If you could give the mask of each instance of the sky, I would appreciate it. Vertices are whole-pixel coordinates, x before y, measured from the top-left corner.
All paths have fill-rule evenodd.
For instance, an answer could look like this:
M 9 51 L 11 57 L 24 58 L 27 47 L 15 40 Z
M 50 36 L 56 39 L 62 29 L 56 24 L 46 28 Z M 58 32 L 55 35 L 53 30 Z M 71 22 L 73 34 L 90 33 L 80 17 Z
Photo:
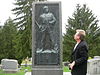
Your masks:
M 62 14 L 62 32 L 65 33 L 65 26 L 67 23 L 67 21 L 68 17 L 72 17 L 72 15 L 75 10 L 77 4 L 84 5 L 82 4 L 87 4 L 87 8 L 88 6 L 90 10 L 91 9 L 93 11 L 93 15 L 94 13 L 96 17 L 97 15 L 97 19 L 100 20 L 100 0 L 47 0 L 50 1 L 61 1 L 62 5 L 62 12 L 61 10 Z M 1 0 L 0 5 L 0 25 L 3 25 L 6 20 L 10 17 L 13 19 L 14 18 L 16 17 L 14 16 L 12 11 L 11 10 L 15 7 L 13 3 L 16 1 L 13 0 Z M 99 24 L 100 26 L 100 21 Z
M 13 14 L 12 13 L 14 12 L 10 11 L 13 9 L 14 5 L 13 6 L 14 0 L 1 0 L 0 3 L 0 25 L 4 25 L 2 24 L 10 17 L 14 18 Z

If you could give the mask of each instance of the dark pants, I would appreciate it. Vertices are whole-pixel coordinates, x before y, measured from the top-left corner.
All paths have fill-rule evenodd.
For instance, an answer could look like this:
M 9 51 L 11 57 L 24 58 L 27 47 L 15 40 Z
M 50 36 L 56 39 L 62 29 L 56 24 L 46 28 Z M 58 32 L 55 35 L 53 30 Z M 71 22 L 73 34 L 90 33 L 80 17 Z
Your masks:
M 75 72 L 71 72 L 71 75 L 86 75 L 86 73 Z
M 74 67 L 72 71 L 71 69 L 71 75 L 86 75 L 87 73 L 86 69 L 81 68 L 77 67 Z

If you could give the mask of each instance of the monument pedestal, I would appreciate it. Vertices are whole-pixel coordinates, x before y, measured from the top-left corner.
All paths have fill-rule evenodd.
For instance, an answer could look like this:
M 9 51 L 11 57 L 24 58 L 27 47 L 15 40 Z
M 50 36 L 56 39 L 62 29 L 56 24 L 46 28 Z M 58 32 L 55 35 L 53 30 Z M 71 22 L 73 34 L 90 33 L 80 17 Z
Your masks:
M 62 68 L 33 68 L 32 71 L 32 75 L 63 75 L 63 71 Z

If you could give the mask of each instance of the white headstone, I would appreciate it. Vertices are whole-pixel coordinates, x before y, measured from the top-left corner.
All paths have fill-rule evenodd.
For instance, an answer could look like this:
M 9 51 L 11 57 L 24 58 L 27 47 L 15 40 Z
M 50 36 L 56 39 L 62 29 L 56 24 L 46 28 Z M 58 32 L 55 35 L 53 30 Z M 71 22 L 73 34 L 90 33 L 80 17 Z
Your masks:
M 18 70 L 18 61 L 17 60 L 9 59 L 2 59 L 1 62 L 2 68 L 4 72 L 17 72 Z
M 95 56 L 94 59 L 88 60 L 88 66 L 87 64 L 88 68 L 87 70 L 88 74 L 89 75 L 100 75 L 100 56 Z
M 100 59 L 100 56 L 94 56 L 94 59 Z

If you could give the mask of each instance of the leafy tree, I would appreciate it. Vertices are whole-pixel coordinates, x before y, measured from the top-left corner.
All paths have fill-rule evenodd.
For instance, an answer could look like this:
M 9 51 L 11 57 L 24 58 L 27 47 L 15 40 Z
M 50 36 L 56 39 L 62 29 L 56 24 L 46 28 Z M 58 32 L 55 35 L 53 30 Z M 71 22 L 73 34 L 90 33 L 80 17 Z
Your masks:
M 63 45 L 63 51 L 64 49 L 63 53 L 64 57 L 64 61 L 66 60 L 70 60 L 70 56 L 73 48 L 75 44 L 75 40 L 73 38 L 74 33 L 75 35 L 75 30 L 77 29 L 81 29 L 85 30 L 87 35 L 86 36 L 86 41 L 88 42 L 89 50 L 89 56 L 94 57 L 92 56 L 99 55 L 100 55 L 100 53 L 97 52 L 100 52 L 100 46 L 99 48 L 100 44 L 99 42 L 100 40 L 100 27 L 98 26 L 98 22 L 97 17 L 92 13 L 92 9 L 91 11 L 85 4 L 81 7 L 79 4 L 77 4 L 76 9 L 73 14 L 71 18 L 70 16 L 68 19 L 68 25 L 66 25 L 66 32 L 63 37 L 64 38 Z
M 17 26 L 19 31 L 18 32 L 16 39 L 15 43 L 16 41 L 16 46 L 15 47 L 17 50 L 18 55 L 16 57 L 18 58 L 19 62 L 20 65 L 22 61 L 22 60 L 26 58 L 27 56 L 30 57 L 32 56 L 32 52 L 31 54 L 32 49 L 31 45 L 32 41 L 31 43 L 32 39 L 32 32 L 31 34 L 32 30 L 31 32 L 32 28 L 32 2 L 41 1 L 45 1 L 43 0 L 16 0 L 16 2 L 14 3 L 16 6 L 17 7 L 12 10 L 16 16 L 15 23 L 16 21 L 16 26 Z

